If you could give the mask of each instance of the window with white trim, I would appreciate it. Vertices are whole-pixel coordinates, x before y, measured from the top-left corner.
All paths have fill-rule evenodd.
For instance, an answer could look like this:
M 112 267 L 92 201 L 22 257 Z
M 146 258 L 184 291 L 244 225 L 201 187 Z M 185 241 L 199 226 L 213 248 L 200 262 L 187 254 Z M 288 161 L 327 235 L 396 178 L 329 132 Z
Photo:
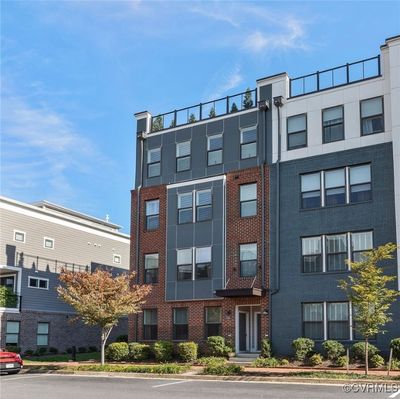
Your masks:
M 332 302 L 327 304 L 327 338 L 335 340 L 348 340 L 350 337 L 349 309 L 349 302 Z
M 211 189 L 205 189 L 207 190 L 202 190 L 196 191 L 196 221 L 199 222 L 209 220 L 212 218 L 212 194 Z
M 191 191 L 192 192 L 182 193 L 178 194 L 178 224 L 192 223 L 193 221 L 193 192 Z
M 257 156 L 257 128 L 255 127 L 251 127 L 253 128 L 242 130 L 241 131 L 240 140 L 241 147 L 240 145 L 241 159 L 245 159 L 252 158 Z
M 117 264 L 121 264 L 121 255 L 117 254 L 113 254 L 113 263 Z
M 49 336 L 49 323 L 47 322 L 38 322 L 37 327 L 37 346 L 48 346 Z
M 248 244 L 240 244 L 240 277 L 252 277 L 256 276 L 257 272 L 257 243 L 252 243 Z
M 287 117 L 287 150 L 290 150 L 305 147 L 307 146 L 307 114 L 302 114 L 298 115 Z
M 147 177 L 155 177 L 160 175 L 161 169 L 161 148 L 159 147 L 160 148 L 149 149 L 147 152 Z
M 144 265 L 145 273 L 145 277 L 144 279 L 146 284 L 151 284 L 158 283 L 159 261 L 159 255 L 158 253 L 155 253 L 151 254 L 145 254 Z
M 349 198 L 350 202 L 353 203 L 368 201 L 372 199 L 371 178 L 371 170 L 370 165 L 366 164 L 368 165 L 353 166 L 349 168 L 350 179 Z
M 191 247 L 186 249 L 177 249 L 177 280 L 192 280 L 193 276 L 193 251 Z
M 301 175 L 301 207 L 304 209 L 316 208 L 321 206 L 321 173 L 320 172 L 316 173 L 308 174 Z
M 26 233 L 22 231 L 14 230 L 14 241 L 18 242 L 25 243 L 26 235 Z
M 183 171 L 190 170 L 191 158 L 191 141 L 184 141 L 186 142 L 182 142 L 176 143 L 176 168 L 177 172 L 179 172 Z
M 223 159 L 223 135 L 221 134 L 215 134 L 217 135 L 208 136 L 207 141 L 207 162 L 208 166 L 212 166 L 214 165 L 221 164 Z
M 348 270 L 348 266 L 345 261 L 348 259 L 347 240 L 347 234 L 339 234 L 335 235 L 326 235 L 326 257 L 327 271 L 343 271 Z
M 257 183 L 252 183 L 250 184 L 244 184 L 240 185 L 240 217 L 246 217 L 255 216 L 257 213 Z
M 54 249 L 54 240 L 53 238 L 45 237 L 44 236 L 43 243 L 43 247 L 49 249 Z
M 48 290 L 49 286 L 49 281 L 48 279 L 30 276 L 28 276 L 28 287 L 30 288 L 43 289 Z
M 302 309 L 303 317 L 302 315 L 303 325 L 303 336 L 311 339 L 322 340 L 324 339 L 324 315 L 323 303 L 302 303 Z
M 195 279 L 207 279 L 211 278 L 212 268 L 212 262 L 211 247 L 201 247 L 195 249 Z
M 325 172 L 325 206 L 344 204 L 346 203 L 346 192 L 345 175 L 345 171 L 344 167 L 339 169 L 330 170 Z
M 155 230 L 159 228 L 159 201 L 157 198 L 156 200 L 152 200 L 146 201 L 146 205 L 145 209 L 146 213 L 146 228 L 148 231 L 151 230 Z
M 364 257 L 363 253 L 372 249 L 373 247 L 373 235 L 371 230 L 366 232 L 360 232 L 352 233 L 351 235 L 352 259 L 354 262 L 358 262 L 362 261 Z
M 360 101 L 361 123 L 361 135 L 368 135 L 383 132 L 384 130 L 384 118 L 383 101 L 383 97 L 377 97 L 375 98 L 368 99 Z
M 323 268 L 322 255 L 322 241 L 320 236 L 315 237 L 310 237 L 302 238 L 302 261 L 303 273 L 322 272 Z

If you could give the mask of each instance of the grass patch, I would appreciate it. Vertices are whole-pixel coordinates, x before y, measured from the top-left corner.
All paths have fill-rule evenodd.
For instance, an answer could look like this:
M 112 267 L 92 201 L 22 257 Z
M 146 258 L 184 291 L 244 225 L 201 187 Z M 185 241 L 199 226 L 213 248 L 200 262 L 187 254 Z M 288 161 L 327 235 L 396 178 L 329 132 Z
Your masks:
M 235 375 L 241 375 L 245 369 L 241 366 L 236 364 L 226 364 L 219 362 L 220 363 L 215 363 L 207 365 L 204 367 L 203 374 L 208 375 L 230 376 Z
M 92 371 L 115 372 L 140 373 L 167 374 L 180 374 L 190 370 L 190 365 L 182 365 L 174 363 L 164 363 L 166 364 L 148 365 L 115 365 L 107 364 L 103 366 L 99 365 L 83 365 L 68 367 L 68 370 L 81 371 Z
M 46 355 L 38 357 L 39 356 L 32 356 L 28 357 L 22 356 L 25 363 L 25 360 L 29 365 L 29 362 L 67 362 L 73 359 L 72 358 L 71 354 L 60 354 L 56 355 Z M 76 360 L 79 361 L 100 360 L 100 352 L 93 352 L 89 353 L 76 353 Z
M 284 375 L 295 377 L 301 377 L 321 379 L 371 379 L 388 380 L 386 379 L 393 380 L 400 380 L 400 377 L 390 376 L 374 375 L 370 375 L 366 376 L 365 374 L 351 373 L 338 373 L 327 371 L 314 371 L 316 372 L 308 371 L 301 371 L 297 372 L 291 372 Z

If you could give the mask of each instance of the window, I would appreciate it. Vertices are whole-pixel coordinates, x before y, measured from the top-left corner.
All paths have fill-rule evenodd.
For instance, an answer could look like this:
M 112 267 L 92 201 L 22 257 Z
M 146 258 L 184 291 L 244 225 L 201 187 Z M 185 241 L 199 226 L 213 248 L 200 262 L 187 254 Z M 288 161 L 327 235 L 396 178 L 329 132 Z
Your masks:
M 351 237 L 352 261 L 359 262 L 363 260 L 363 255 L 362 257 L 363 252 L 373 249 L 373 235 L 371 230 L 367 232 L 363 232 L 351 233 Z
M 49 285 L 49 281 L 48 279 L 40 278 L 29 276 L 28 279 L 28 287 L 30 288 L 45 289 L 47 290 Z
M 192 258 L 193 252 L 191 248 L 187 249 L 178 249 L 177 252 L 177 280 L 192 280 L 193 266 L 192 262 Z
M 240 211 L 241 217 L 245 217 L 254 216 L 257 214 L 257 186 L 256 182 L 251 184 L 240 185 Z
M 246 159 L 254 157 L 256 157 L 257 153 L 257 133 L 256 126 L 252 128 L 247 130 L 242 130 L 241 133 L 241 159 Z
M 370 165 L 363 165 L 359 166 L 350 167 L 350 202 L 354 203 L 359 202 L 368 201 L 372 199 L 371 180 L 371 170 Z
M 325 172 L 325 206 L 333 205 L 346 204 L 346 196 L 345 173 L 345 168 L 340 169 L 332 170 Z
M 157 148 L 153 149 L 149 149 L 147 153 L 147 174 L 149 178 L 151 177 L 155 177 L 160 175 L 161 153 L 161 148 Z
M 257 245 L 255 242 L 250 244 L 244 244 L 240 245 L 240 277 L 252 277 L 256 275 L 257 271 Z
M 157 340 L 158 336 L 157 315 L 157 309 L 147 309 L 143 310 L 143 339 L 146 340 Z
M 208 138 L 207 149 L 208 150 L 207 157 L 207 162 L 208 166 L 216 165 L 222 163 L 222 158 L 223 154 L 222 150 L 223 146 L 223 138 L 222 134 L 216 134 L 218 135 L 209 136 Z
M 188 338 L 188 309 L 186 308 L 176 308 L 174 309 L 173 310 L 173 323 L 174 321 L 173 330 L 173 339 L 176 340 L 187 340 Z
M 207 279 L 211 278 L 211 247 L 205 247 L 201 248 L 196 248 L 196 254 L 195 275 L 196 279 Z
M 207 338 L 210 336 L 221 336 L 222 331 L 221 330 L 221 307 L 206 307 L 205 310 L 205 337 Z
M 1 275 L 0 278 L 0 286 L 2 286 L 6 287 L 10 289 L 14 292 L 15 288 L 15 275 Z
M 327 305 L 328 339 L 345 340 L 350 338 L 349 323 L 349 307 L 347 302 L 339 302 L 337 303 L 328 303 Z
M 49 323 L 47 322 L 38 322 L 37 329 L 37 345 L 40 346 L 46 346 L 48 345 L 49 331 Z
M 43 243 L 43 247 L 46 248 L 50 249 L 54 249 L 54 239 L 48 237 L 44 237 Z
M 182 224 L 189 223 L 193 222 L 193 207 L 192 209 L 193 193 L 191 192 L 187 192 L 189 193 L 184 193 L 178 194 L 178 224 Z
M 323 272 L 322 257 L 321 237 L 308 237 L 306 238 L 302 238 L 302 259 L 303 273 Z
M 301 176 L 301 206 L 303 209 L 316 208 L 321 206 L 321 179 L 319 171 L 318 173 L 306 174 Z
M 26 233 L 21 231 L 14 230 L 14 241 L 19 242 L 25 243 L 25 241 Z
M 156 200 L 146 201 L 146 229 L 149 230 L 154 230 L 159 228 L 159 201 L 158 199 Z
M 159 258 L 159 254 L 158 253 L 155 253 L 151 254 L 146 254 L 145 257 L 144 267 L 145 269 L 145 283 L 150 284 L 154 283 L 158 283 Z
M 378 133 L 384 131 L 384 122 L 383 101 L 383 97 L 378 97 L 370 99 L 361 101 L 360 105 L 361 109 L 361 134 L 366 135 Z
M 324 339 L 324 333 L 323 310 L 323 303 L 304 303 L 302 307 L 303 317 L 303 336 L 312 339 Z
M 287 118 L 287 149 L 290 150 L 307 146 L 307 117 L 306 113 L 301 115 L 293 116 Z
M 20 326 L 20 322 L 18 321 L 7 321 L 6 324 L 6 334 L 5 345 L 8 346 L 18 346 L 19 342 Z
M 337 235 L 330 235 L 326 236 L 326 257 L 327 271 L 341 271 L 349 269 L 344 261 L 348 258 L 347 247 L 347 234 L 339 234 Z
M 323 136 L 323 143 L 327 143 L 342 140 L 344 139 L 344 125 L 343 110 L 343 106 L 338 106 L 336 107 L 329 108 L 322 111 Z
M 189 141 L 184 141 L 186 142 L 181 142 L 176 144 L 176 168 L 177 172 L 189 170 L 190 169 L 191 157 L 191 142 Z
M 212 218 L 212 196 L 211 191 L 212 190 L 208 189 L 207 190 L 203 190 L 199 191 L 196 192 L 196 220 L 199 222 L 208 220 Z
M 121 255 L 115 254 L 113 254 L 113 263 L 117 264 L 121 264 Z

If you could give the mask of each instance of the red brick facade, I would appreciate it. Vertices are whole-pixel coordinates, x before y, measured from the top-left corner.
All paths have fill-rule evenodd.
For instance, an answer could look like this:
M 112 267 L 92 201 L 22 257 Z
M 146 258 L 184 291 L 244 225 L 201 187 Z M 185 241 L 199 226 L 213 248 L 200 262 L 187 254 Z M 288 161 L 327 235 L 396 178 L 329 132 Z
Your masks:
M 131 237 L 131 270 L 138 271 L 138 281 L 143 284 L 144 258 L 145 253 L 159 253 L 159 282 L 153 285 L 152 291 L 142 309 L 157 309 L 158 321 L 158 339 L 166 339 L 171 340 L 173 336 L 173 309 L 180 307 L 188 308 L 189 339 L 199 343 L 203 342 L 205 338 L 205 308 L 209 306 L 221 306 L 222 312 L 222 335 L 232 343 L 235 343 L 235 314 L 237 305 L 260 305 L 260 310 L 264 311 L 268 306 L 268 294 L 261 297 L 222 298 L 207 300 L 165 301 L 166 255 L 165 251 L 166 241 L 166 200 L 167 194 L 166 186 L 142 188 L 140 194 L 141 198 L 140 211 L 139 240 L 139 266 L 136 259 L 137 197 L 137 192 L 132 190 Z M 266 278 L 262 286 L 261 247 L 262 217 L 262 173 L 259 167 L 227 174 L 226 179 L 226 189 L 227 207 L 226 211 L 227 257 L 227 289 L 238 288 L 268 288 L 268 257 L 266 256 L 265 271 Z M 258 243 L 258 269 L 256 279 L 247 277 L 240 277 L 239 243 Z M 257 217 L 240 218 L 240 184 L 257 182 Z M 145 230 L 145 201 L 160 198 L 159 229 L 149 232 Z M 141 313 L 130 318 L 129 329 L 129 340 L 134 341 L 143 341 L 143 317 Z M 265 248 L 269 248 L 269 239 L 268 235 L 269 227 L 268 212 L 269 186 L 269 171 L 265 166 L 265 199 L 266 203 Z M 268 315 L 261 315 L 261 337 L 268 335 Z

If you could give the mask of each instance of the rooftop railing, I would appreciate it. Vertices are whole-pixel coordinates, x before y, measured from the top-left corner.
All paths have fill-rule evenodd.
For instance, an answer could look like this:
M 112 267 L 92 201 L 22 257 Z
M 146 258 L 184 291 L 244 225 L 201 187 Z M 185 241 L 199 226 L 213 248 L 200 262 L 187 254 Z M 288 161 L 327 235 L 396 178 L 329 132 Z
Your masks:
M 290 79 L 290 97 L 296 97 L 329 89 L 381 76 L 380 55 L 352 63 L 348 63 L 334 68 L 328 69 L 299 77 Z
M 220 116 L 234 113 L 257 107 L 257 90 L 255 89 L 251 90 L 249 89 L 244 92 L 214 100 L 162 114 L 152 117 L 151 129 L 151 133 L 179 126 L 186 125 L 200 121 L 207 120 Z

